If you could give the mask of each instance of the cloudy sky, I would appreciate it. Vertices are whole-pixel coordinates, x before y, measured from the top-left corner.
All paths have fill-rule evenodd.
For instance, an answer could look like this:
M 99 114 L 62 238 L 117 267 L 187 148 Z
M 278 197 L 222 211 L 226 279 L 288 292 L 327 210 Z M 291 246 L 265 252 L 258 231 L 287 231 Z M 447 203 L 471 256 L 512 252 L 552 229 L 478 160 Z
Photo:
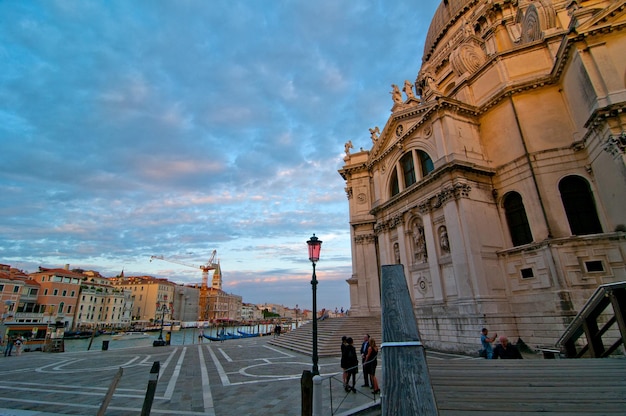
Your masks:
M 0 3 L 0 262 L 32 273 L 40 266 L 91 269 L 106 275 L 152 275 L 180 283 L 201 282 L 200 267 L 216 249 L 222 270 L 225 291 L 243 296 L 244 301 L 311 308 L 311 271 L 306 242 L 314 232 L 324 242 L 318 267 L 318 308 L 350 307 L 347 280 L 352 273 L 347 202 L 343 181 L 337 171 L 343 165 L 344 143 L 351 139 L 355 149 L 371 147 L 369 127 L 384 126 L 392 108 L 391 85 L 415 80 L 420 67 L 424 37 L 439 1 L 331 0 L 304 1 L 170 0 L 51 1 L 5 0 Z M 150 259 L 155 254 L 190 266 Z

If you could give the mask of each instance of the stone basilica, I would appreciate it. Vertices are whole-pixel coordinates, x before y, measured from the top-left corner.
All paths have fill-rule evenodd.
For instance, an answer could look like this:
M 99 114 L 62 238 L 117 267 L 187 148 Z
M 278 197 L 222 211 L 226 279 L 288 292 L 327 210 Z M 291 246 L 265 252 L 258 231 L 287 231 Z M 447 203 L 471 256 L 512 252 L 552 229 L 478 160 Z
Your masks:
M 437 7 L 425 41 L 422 63 L 416 81 L 392 86 L 391 115 L 383 128 L 370 128 L 371 149 L 351 153 L 352 142 L 346 144 L 345 164 L 339 172 L 346 184 L 350 216 L 353 273 L 349 281 L 352 315 L 369 316 L 381 314 L 380 271 L 382 265 L 402 263 L 422 340 L 428 347 L 448 351 L 477 352 L 481 327 L 532 346 L 553 345 L 599 285 L 626 280 L 626 113 L 626 0 L 445 0 Z

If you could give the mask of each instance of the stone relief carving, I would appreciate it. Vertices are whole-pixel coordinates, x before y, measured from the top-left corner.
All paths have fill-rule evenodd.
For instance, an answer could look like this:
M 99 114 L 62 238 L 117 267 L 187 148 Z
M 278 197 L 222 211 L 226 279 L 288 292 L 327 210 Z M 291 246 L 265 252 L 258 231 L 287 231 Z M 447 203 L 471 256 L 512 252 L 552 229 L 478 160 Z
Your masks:
M 400 224 L 404 222 L 404 220 L 401 214 L 398 214 L 389 219 L 377 223 L 374 230 L 376 234 L 380 234 L 382 232 L 396 228 Z
M 521 43 L 527 43 L 532 42 L 536 40 L 540 40 L 542 35 L 542 29 L 537 10 L 532 4 L 526 12 L 523 19 L 522 24 Z
M 423 136 L 427 138 L 431 136 L 432 132 L 432 125 L 430 124 L 428 124 L 424 127 L 423 132 Z
M 621 134 L 617 135 L 611 135 L 607 140 L 604 146 L 604 150 L 609 153 L 615 158 L 620 157 L 625 154 L 626 146 L 626 132 L 622 132 Z
M 443 188 L 439 193 L 430 197 L 426 200 L 418 205 L 419 211 L 422 213 L 427 213 L 439 208 L 447 201 L 451 199 L 458 199 L 464 197 L 468 197 L 471 190 L 471 186 L 464 184 L 457 184 Z
M 461 76 L 466 73 L 472 74 L 478 70 L 486 61 L 486 55 L 482 49 L 476 43 L 470 42 L 472 43 L 466 43 L 461 45 L 450 54 L 450 64 L 457 76 Z
M 368 235 L 364 235 L 356 236 L 354 238 L 355 244 L 363 245 L 366 244 L 373 244 L 375 240 L 375 236 L 372 234 L 366 234 Z
M 417 285 L 416 285 L 420 293 L 425 294 L 427 293 L 428 289 L 428 283 L 425 277 L 424 276 L 420 276 L 417 280 Z

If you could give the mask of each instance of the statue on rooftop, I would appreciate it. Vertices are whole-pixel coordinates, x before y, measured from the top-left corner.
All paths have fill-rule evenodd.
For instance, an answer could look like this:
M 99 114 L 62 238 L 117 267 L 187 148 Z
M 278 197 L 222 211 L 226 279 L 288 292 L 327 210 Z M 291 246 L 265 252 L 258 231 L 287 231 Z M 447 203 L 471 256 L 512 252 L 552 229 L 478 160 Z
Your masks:
M 407 99 L 415 98 L 412 87 L 413 87 L 412 83 L 410 81 L 406 80 L 405 79 L 403 90 L 405 92 Z
M 403 104 L 402 95 L 400 91 L 398 86 L 396 84 L 392 84 L 392 92 L 391 92 L 394 103 L 399 105 Z
M 372 142 L 375 144 L 377 141 L 379 137 L 380 131 L 378 126 L 375 126 L 372 130 L 372 128 L 369 129 L 371 136 Z

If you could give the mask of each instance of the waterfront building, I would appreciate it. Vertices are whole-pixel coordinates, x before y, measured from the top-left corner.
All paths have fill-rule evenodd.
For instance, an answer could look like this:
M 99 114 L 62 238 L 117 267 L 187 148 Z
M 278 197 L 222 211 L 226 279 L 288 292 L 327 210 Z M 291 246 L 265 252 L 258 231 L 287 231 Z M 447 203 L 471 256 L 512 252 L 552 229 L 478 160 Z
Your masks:
M 200 292 L 199 288 L 194 285 L 183 285 L 179 284 L 175 286 L 174 297 L 174 305 L 173 320 L 177 320 L 188 323 L 197 321 L 199 316 L 199 306 Z
M 2 313 L 1 322 L 34 320 L 41 319 L 44 310 L 40 310 L 37 304 L 37 296 L 40 287 L 38 283 L 28 279 L 28 275 L 17 269 L 13 268 L 8 265 L 0 264 L 0 306 Z
M 49 268 L 39 267 L 39 271 L 34 273 L 29 273 L 29 278 L 37 282 L 40 286 L 36 302 L 44 308 L 42 323 L 49 324 L 54 324 L 67 330 L 74 327 L 74 318 L 83 277 L 82 273 L 70 270 L 69 265 L 67 265 L 63 268 Z
M 162 320 L 166 322 L 171 321 L 174 311 L 174 297 L 176 284 L 168 281 L 167 279 L 155 278 L 151 276 L 131 276 L 127 277 L 121 276 L 108 278 L 112 285 L 130 291 L 132 302 L 132 323 L 142 326 L 146 326 Z
M 208 290 L 208 320 L 215 323 L 226 322 L 234 322 L 242 320 L 242 297 L 238 295 L 228 293 L 220 289 L 216 289 L 211 286 Z
M 100 327 L 117 328 L 126 328 L 131 324 L 132 302 L 132 292 L 122 287 L 117 287 L 113 286 L 108 278 L 101 276 L 99 272 L 91 271 L 83 271 L 83 280 L 76 313 L 76 328 L 80 329 Z
M 445 0 L 437 8 L 425 39 L 422 62 L 415 82 L 405 81 L 403 88 L 393 85 L 391 114 L 383 127 L 371 127 L 367 150 L 351 153 L 352 142 L 346 143 L 345 164 L 339 172 L 345 181 L 349 206 L 353 273 L 349 281 L 352 317 L 381 314 L 380 271 L 382 265 L 402 263 L 422 339 L 431 348 L 475 353 L 482 326 L 531 346 L 553 345 L 598 285 L 626 280 L 626 156 L 626 60 L 625 1 L 543 0 L 498 1 L 486 0 Z

